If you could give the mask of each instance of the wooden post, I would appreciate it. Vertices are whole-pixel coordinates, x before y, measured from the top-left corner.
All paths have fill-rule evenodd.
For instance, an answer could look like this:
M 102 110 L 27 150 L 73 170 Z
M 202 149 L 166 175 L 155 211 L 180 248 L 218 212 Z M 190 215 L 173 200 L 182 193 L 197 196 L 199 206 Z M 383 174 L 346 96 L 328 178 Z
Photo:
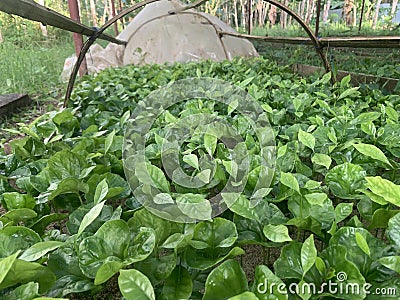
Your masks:
M 113 17 L 115 17 L 116 13 L 115 3 L 114 0 L 111 0 L 112 18 Z M 114 28 L 115 34 L 117 37 L 119 33 L 118 30 L 118 25 L 117 23 L 119 22 L 115 22 L 114 24 Z
M 358 34 L 360 34 L 362 26 L 364 12 L 365 6 L 365 0 L 363 0 L 362 3 L 361 14 L 359 23 Z
M 79 9 L 78 5 L 77 0 L 68 0 L 68 3 L 70 15 L 71 19 L 72 19 L 80 23 Z M 83 39 L 82 35 L 75 33 L 73 33 L 73 37 L 75 48 L 76 56 L 78 57 L 80 52 L 83 47 Z M 84 59 L 80 67 L 79 72 L 80 76 L 83 76 L 87 74 L 87 66 L 86 59 Z
M 321 0 L 318 0 L 317 3 L 317 10 L 316 23 L 315 36 L 318 37 L 319 31 L 320 18 L 321 10 Z

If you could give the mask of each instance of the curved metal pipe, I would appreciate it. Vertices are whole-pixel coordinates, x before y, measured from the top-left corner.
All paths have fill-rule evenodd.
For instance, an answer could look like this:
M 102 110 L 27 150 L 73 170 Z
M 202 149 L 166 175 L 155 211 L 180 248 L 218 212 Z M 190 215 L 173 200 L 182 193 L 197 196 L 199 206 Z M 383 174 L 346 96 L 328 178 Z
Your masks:
M 302 19 L 298 14 L 283 4 L 275 0 L 263 0 L 270 3 L 271 3 L 292 16 L 303 28 L 304 29 L 311 40 L 313 44 L 318 55 L 319 55 L 323 62 L 324 67 L 327 73 L 331 71 L 331 69 L 328 61 L 326 56 L 323 52 L 323 46 L 315 35 L 312 30 Z
M 135 10 L 140 8 L 148 4 L 159 1 L 161 0 L 145 0 L 134 5 L 124 10 L 109 20 L 87 40 L 84 44 L 83 48 L 82 48 L 75 64 L 68 83 L 67 89 L 63 106 L 66 107 L 68 103 L 70 97 L 72 93 L 73 87 L 81 64 L 86 54 L 97 38 L 110 26 L 117 21 Z

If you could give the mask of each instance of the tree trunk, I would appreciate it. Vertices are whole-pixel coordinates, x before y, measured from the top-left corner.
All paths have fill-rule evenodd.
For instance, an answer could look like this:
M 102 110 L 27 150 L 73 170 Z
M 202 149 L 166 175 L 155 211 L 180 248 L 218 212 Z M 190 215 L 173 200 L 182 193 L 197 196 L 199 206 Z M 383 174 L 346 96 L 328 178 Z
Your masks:
M 47 27 L 41 23 L 40 24 L 40 28 L 43 36 L 47 37 L 48 36 Z M 38 4 L 42 5 L 43 7 L 44 5 L 44 0 L 38 0 Z
M 302 0 L 301 5 L 300 11 L 300 15 L 304 21 L 305 19 L 305 8 L 306 0 Z
M 323 21 L 325 24 L 328 20 L 330 7 L 331 1 L 329 0 L 327 0 L 324 6 L 323 17 Z
M 268 14 L 269 21 L 271 25 L 275 25 L 276 24 L 277 12 L 276 6 L 273 5 L 272 4 Z
M 345 22 L 347 26 L 351 26 L 353 23 L 353 14 L 354 4 L 354 0 L 345 0 L 344 3 L 343 11 L 343 15 L 345 20 Z
M 377 0 L 376 8 L 375 11 L 373 19 L 372 29 L 375 29 L 378 21 L 379 13 L 381 2 L 381 0 Z
M 90 0 L 90 7 L 92 19 L 93 25 L 94 27 L 98 27 L 97 15 L 96 8 L 94 1 L 95 0 Z
M 234 0 L 234 21 L 237 32 L 239 30 L 238 15 L 237 4 L 237 0 Z
M 313 0 L 309 0 L 307 3 L 307 7 L 305 21 L 307 25 L 309 25 L 312 19 L 313 13 L 315 6 L 315 1 Z
M 353 15 L 352 22 L 352 26 L 357 26 L 357 7 L 355 4 L 353 7 Z
M 395 20 L 397 9 L 398 0 L 393 0 L 391 9 L 391 13 L 390 15 L 392 18 L 392 22 L 395 22 Z

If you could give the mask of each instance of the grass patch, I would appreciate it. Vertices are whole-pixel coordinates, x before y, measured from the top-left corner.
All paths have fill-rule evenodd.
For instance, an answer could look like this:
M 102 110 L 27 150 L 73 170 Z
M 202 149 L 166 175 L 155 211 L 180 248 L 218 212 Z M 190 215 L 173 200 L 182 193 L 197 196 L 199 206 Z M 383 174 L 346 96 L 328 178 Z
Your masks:
M 33 96 L 40 95 L 47 95 L 55 92 L 59 93 L 59 88 L 65 88 L 66 84 L 61 81 L 60 77 L 63 67 L 65 59 L 74 52 L 73 42 L 71 38 L 64 38 L 61 40 L 50 40 L 42 42 L 31 42 L 27 41 L 22 44 L 11 43 L 6 40 L 0 44 L 0 94 L 13 93 L 27 93 Z

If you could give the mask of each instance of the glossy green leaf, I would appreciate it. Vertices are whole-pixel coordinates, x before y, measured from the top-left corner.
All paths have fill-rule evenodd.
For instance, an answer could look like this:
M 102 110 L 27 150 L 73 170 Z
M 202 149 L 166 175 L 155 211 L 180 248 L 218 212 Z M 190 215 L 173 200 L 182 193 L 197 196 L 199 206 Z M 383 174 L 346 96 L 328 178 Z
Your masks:
M 189 193 L 180 195 L 176 198 L 176 202 L 179 209 L 187 216 L 194 219 L 203 220 L 207 220 L 211 219 L 212 208 L 210 203 L 203 195 L 199 194 L 194 194 Z
M 94 198 L 94 203 L 97 204 L 106 199 L 106 197 L 108 193 L 108 185 L 106 179 L 103 179 L 97 186 L 95 191 Z
M 163 294 L 167 300 L 185 299 L 189 299 L 192 293 L 193 285 L 191 276 L 189 272 L 185 268 L 181 266 L 177 266 L 171 274 L 166 280 L 163 287 Z
M 332 161 L 331 157 L 325 154 L 317 153 L 315 153 L 311 159 L 312 163 L 319 165 L 321 165 L 329 169 L 330 165 L 331 165 Z
M 286 226 L 282 225 L 273 225 L 269 224 L 264 226 L 263 231 L 263 232 L 267 239 L 271 240 L 271 241 L 280 243 L 283 242 L 290 241 L 292 240 L 289 235 L 288 233 L 288 229 Z
M 290 173 L 281 172 L 280 177 L 280 181 L 281 183 L 299 193 L 300 193 L 299 183 L 294 175 Z
M 354 144 L 353 146 L 361 153 L 367 156 L 377 160 L 385 163 L 391 166 L 390 162 L 389 161 L 383 152 L 377 147 L 373 145 L 369 144 Z
M 335 208 L 335 219 L 336 223 L 338 223 L 342 221 L 346 218 L 352 213 L 353 209 L 353 203 L 339 203 Z
M 237 261 L 233 260 L 228 260 L 217 267 L 208 275 L 205 286 L 205 292 L 202 300 L 212 300 L 229 299 L 229 298 L 240 294 L 248 290 L 248 286 L 246 277 L 244 272 Z
M 259 299 L 254 293 L 250 292 L 244 292 L 244 293 L 237 295 L 228 299 L 229 300 L 257 300 Z
M 27 194 L 21 194 L 17 192 L 11 192 L 9 193 L 4 193 L 2 194 L 5 204 L 7 210 L 11 210 L 21 208 L 33 209 L 34 208 L 36 204 L 35 200 L 31 195 Z
M 255 276 L 254 283 L 252 289 L 251 289 L 260 300 L 284 300 L 288 299 L 288 296 L 286 287 L 282 280 L 271 271 L 267 266 L 263 265 L 258 265 L 255 269 Z
M 199 168 L 199 162 L 197 156 L 194 154 L 183 155 L 183 161 L 185 162 L 194 168 L 197 169 Z
M 37 260 L 48 253 L 48 252 L 52 251 L 56 249 L 64 244 L 64 242 L 54 241 L 44 241 L 46 242 L 41 242 L 34 245 L 29 248 L 23 252 L 19 258 L 20 259 L 27 261 L 33 261 Z
M 314 236 L 310 235 L 304 242 L 301 249 L 301 263 L 303 270 L 303 276 L 309 271 L 314 264 L 316 260 L 317 254 L 317 250 L 314 243 Z
M 386 267 L 398 273 L 400 273 L 400 256 L 386 256 L 388 257 L 382 257 L 377 261 Z
M 7 275 L 15 261 L 20 252 L 21 251 L 17 251 L 16 253 L 7 257 L 0 259 L 0 284 L 2 283 L 4 279 Z
M 128 270 L 121 270 L 118 278 L 118 282 L 119 288 L 122 294 L 126 300 L 155 300 L 155 296 L 153 288 L 148 278 L 140 272 L 134 269 Z
M 363 252 L 369 256 L 371 255 L 369 247 L 367 242 L 365 238 L 358 232 L 356 232 L 355 235 L 356 241 L 358 246 L 361 248 Z
M 340 198 L 345 199 L 354 199 L 359 197 L 357 190 L 362 187 L 365 179 L 366 173 L 361 166 L 350 163 L 344 163 L 334 167 L 327 173 L 325 177 L 325 181 L 328 186 L 334 195 Z
M 310 133 L 304 131 L 300 129 L 298 135 L 299 141 L 312 150 L 314 150 L 315 145 L 316 141 L 314 136 Z
M 78 236 L 97 218 L 100 214 L 104 206 L 105 202 L 106 201 L 104 201 L 95 205 L 83 218 L 78 230 L 77 235 Z
M 374 176 L 376 177 L 367 177 L 364 179 L 368 182 L 364 185 L 371 190 L 371 192 L 380 197 L 384 198 L 384 200 L 393 204 L 397 206 L 400 206 L 400 185 L 397 185 L 390 181 L 379 176 Z

